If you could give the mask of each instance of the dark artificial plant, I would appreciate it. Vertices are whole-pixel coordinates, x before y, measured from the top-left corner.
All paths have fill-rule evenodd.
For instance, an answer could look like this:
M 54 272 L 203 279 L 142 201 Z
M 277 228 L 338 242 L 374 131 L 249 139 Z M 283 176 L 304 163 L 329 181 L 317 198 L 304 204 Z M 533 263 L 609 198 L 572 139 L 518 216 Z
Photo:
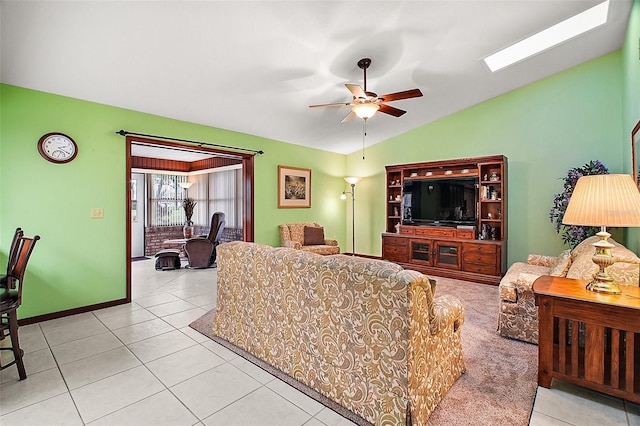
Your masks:
M 196 204 L 195 200 L 192 198 L 184 198 L 182 204 L 183 208 L 185 212 L 186 222 L 187 225 L 192 225 L 193 223 L 191 219 L 194 211 L 194 208 Z
M 550 211 L 550 221 L 555 224 L 556 232 L 561 235 L 564 243 L 568 244 L 572 249 L 585 239 L 598 233 L 600 228 L 592 227 L 584 227 L 572 225 L 566 225 L 562 223 L 563 218 L 570 199 L 577 182 L 580 177 L 588 175 L 592 175 L 609 174 L 608 168 L 599 161 L 595 160 L 585 164 L 581 167 L 573 168 L 568 171 L 567 175 L 563 178 L 563 191 L 555 196 L 553 202 L 553 206 Z

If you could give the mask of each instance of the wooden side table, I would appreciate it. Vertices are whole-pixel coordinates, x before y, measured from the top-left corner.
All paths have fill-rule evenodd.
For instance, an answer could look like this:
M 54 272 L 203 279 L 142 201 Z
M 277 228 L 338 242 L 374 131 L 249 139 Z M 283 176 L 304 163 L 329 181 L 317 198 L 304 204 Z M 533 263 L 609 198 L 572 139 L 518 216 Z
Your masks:
M 534 282 L 533 289 L 539 314 L 539 352 L 538 385 L 549 388 L 553 377 L 558 379 L 596 390 L 613 396 L 640 403 L 640 287 L 622 286 L 622 295 L 610 295 L 586 290 L 587 281 L 547 276 L 542 276 Z

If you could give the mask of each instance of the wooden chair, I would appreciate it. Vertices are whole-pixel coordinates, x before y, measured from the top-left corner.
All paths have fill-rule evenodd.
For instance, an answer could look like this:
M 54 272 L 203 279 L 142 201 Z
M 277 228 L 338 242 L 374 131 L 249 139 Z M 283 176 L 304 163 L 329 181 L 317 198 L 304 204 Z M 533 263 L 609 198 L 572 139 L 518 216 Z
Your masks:
M 25 234 L 21 228 L 17 228 L 14 235 L 8 254 L 7 270 L 5 275 L 0 277 L 0 288 L 7 288 L 7 276 L 9 275 L 11 266 L 15 263 L 17 253 L 18 243 L 19 239 Z
M 28 261 L 35 246 L 40 237 L 36 235 L 35 237 L 29 238 L 22 236 L 18 238 L 16 246 L 15 261 L 9 264 L 9 270 L 7 276 L 7 287 L 1 290 L 0 295 L 0 341 L 9 336 L 11 340 L 11 347 L 6 347 L 0 348 L 0 350 L 11 350 L 14 356 L 14 360 L 5 365 L 0 365 L 0 371 L 15 364 L 18 370 L 20 380 L 24 380 L 27 377 L 23 361 L 23 352 L 19 347 L 17 310 L 21 304 L 22 298 L 22 292 L 24 285 L 24 277 L 26 270 Z

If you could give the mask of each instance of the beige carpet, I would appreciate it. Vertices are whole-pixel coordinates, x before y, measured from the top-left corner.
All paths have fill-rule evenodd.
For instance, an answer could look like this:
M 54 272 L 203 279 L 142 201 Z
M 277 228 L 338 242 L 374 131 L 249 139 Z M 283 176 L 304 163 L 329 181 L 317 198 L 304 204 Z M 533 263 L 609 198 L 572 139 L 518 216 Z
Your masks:
M 497 286 L 478 284 L 444 278 L 436 277 L 437 283 L 436 294 L 453 294 L 460 299 L 465 309 L 466 319 L 462 329 L 462 344 L 467 371 L 453 386 L 432 414 L 428 422 L 428 426 L 471 425 L 496 425 L 509 426 L 528 425 L 537 386 L 537 346 L 522 342 L 502 338 L 497 334 L 498 290 Z M 216 311 L 211 311 L 191 324 L 192 328 L 211 338 L 211 326 Z M 352 418 L 357 423 L 361 424 L 358 419 Z M 349 413 L 342 412 L 347 418 Z
M 440 403 L 429 419 L 428 425 L 500 425 L 505 426 L 528 425 L 537 387 L 538 346 L 527 343 L 503 338 L 497 334 L 498 290 L 497 286 L 473 283 L 437 277 L 437 285 L 436 294 L 452 294 L 460 299 L 465 309 L 466 318 L 462 330 L 462 343 L 467 372 L 460 377 Z

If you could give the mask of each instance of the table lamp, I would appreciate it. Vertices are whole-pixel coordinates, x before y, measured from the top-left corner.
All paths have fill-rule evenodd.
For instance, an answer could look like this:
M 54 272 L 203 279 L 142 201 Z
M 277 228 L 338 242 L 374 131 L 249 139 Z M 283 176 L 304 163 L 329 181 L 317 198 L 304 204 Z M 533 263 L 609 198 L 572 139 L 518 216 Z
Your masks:
M 622 174 L 586 175 L 579 179 L 573 192 L 563 218 L 563 224 L 583 226 L 601 226 L 601 231 L 596 234 L 601 240 L 593 244 L 596 250 L 592 259 L 595 264 L 599 266 L 599 270 L 592 281 L 586 285 L 587 290 L 612 294 L 621 294 L 620 288 L 607 272 L 606 268 L 614 264 L 616 260 L 610 252 L 614 245 L 606 240 L 611 236 L 606 230 L 607 227 L 640 227 L 640 193 L 631 176 Z

